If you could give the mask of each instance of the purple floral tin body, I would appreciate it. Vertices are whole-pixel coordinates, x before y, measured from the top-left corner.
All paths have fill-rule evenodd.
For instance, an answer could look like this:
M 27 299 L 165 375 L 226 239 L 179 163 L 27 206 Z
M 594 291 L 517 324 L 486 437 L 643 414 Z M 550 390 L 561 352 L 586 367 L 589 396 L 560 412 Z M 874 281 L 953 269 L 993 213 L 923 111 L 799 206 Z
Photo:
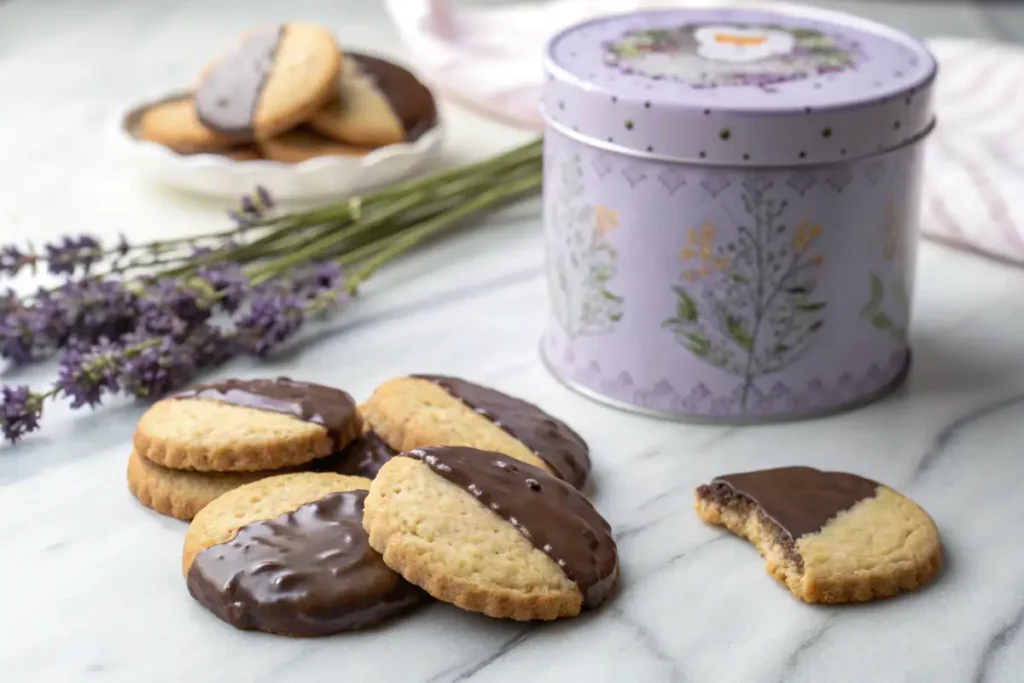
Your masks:
M 564 30 L 549 43 L 545 64 L 545 245 L 551 319 L 541 347 L 545 362 L 558 378 L 593 398 L 627 409 L 685 419 L 740 422 L 774 421 L 828 414 L 861 405 L 900 385 L 909 369 L 908 327 L 922 171 L 923 142 L 935 124 L 930 102 L 937 63 L 919 42 L 893 29 L 843 14 L 807 9 L 778 11 L 730 10 L 645 12 L 599 19 Z

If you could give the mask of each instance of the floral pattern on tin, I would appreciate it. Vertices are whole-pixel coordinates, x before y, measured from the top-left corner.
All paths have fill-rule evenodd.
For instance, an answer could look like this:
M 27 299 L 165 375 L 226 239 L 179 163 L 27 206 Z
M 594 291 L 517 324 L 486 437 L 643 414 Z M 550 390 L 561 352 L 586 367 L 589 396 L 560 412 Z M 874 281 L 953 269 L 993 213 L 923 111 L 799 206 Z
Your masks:
M 655 80 L 673 79 L 697 88 L 728 86 L 764 86 L 841 72 L 855 67 L 859 55 L 856 44 L 843 44 L 840 39 L 813 28 L 773 25 L 733 24 L 700 25 L 687 24 L 671 29 L 654 29 L 629 31 L 618 40 L 605 45 L 605 62 L 627 73 L 638 74 Z
M 824 259 L 814 248 L 823 228 L 806 220 L 793 227 L 783 221 L 788 202 L 771 200 L 762 192 L 743 194 L 744 209 L 750 221 L 736 227 L 737 239 L 721 246 L 716 241 L 716 228 L 711 222 L 688 230 L 686 245 L 679 255 L 686 265 L 682 273 L 683 283 L 674 287 L 675 310 L 661 325 L 674 335 L 677 342 L 701 361 L 739 378 L 738 399 L 742 408 L 756 391 L 755 380 L 789 367 L 806 353 L 824 322 L 822 312 L 827 303 L 814 297 L 818 270 Z
M 624 300 L 611 291 L 611 282 L 616 274 L 617 251 L 608 240 L 608 234 L 618 226 L 618 212 L 603 205 L 594 206 L 582 199 L 584 184 L 582 161 L 578 155 L 571 155 L 561 162 L 558 192 L 549 207 L 551 214 L 551 238 L 559 244 L 549 251 L 547 274 L 548 292 L 555 318 L 568 337 L 608 334 L 623 316 Z
M 887 278 L 884 272 L 892 272 L 891 267 L 884 270 L 873 270 L 868 273 L 868 298 L 860 312 L 861 319 L 868 321 L 878 331 L 891 337 L 902 345 L 907 342 L 907 329 L 906 322 L 909 318 L 910 306 L 910 296 L 902 277 L 898 275 Z M 885 263 L 901 262 L 904 256 L 905 243 L 902 227 L 896 217 L 893 202 L 888 202 L 885 207 L 885 218 L 881 232 L 882 254 Z

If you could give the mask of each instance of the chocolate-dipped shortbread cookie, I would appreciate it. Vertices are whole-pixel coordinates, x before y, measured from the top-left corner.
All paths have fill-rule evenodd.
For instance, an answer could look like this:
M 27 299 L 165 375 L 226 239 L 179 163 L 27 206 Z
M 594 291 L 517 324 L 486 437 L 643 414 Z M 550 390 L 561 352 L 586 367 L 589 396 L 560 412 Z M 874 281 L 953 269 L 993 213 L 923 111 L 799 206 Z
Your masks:
M 540 468 L 580 489 L 586 483 L 591 467 L 588 447 L 581 437 L 564 423 L 531 404 L 489 388 L 450 376 L 419 375 L 389 380 L 378 387 L 362 408 L 363 416 L 369 428 L 397 452 L 437 445 L 464 446 L 500 452 L 526 463 Z
M 205 68 L 194 94 L 197 117 L 206 127 L 235 140 L 244 141 L 272 137 L 305 121 L 335 94 L 343 57 L 331 32 L 320 26 L 302 23 L 289 23 L 256 29 L 247 33 L 231 51 L 219 57 Z
M 321 133 L 346 144 L 371 148 L 415 140 L 436 124 L 437 114 L 435 102 L 429 90 L 409 71 L 391 62 L 364 54 L 350 52 L 346 56 L 336 94 L 327 105 L 312 116 L 308 124 Z
M 340 389 L 283 378 L 274 379 L 232 380 L 197 386 L 154 404 L 140 419 L 133 440 L 135 454 L 166 468 L 216 472 L 258 471 L 298 466 L 343 450 L 362 433 L 362 422 L 352 397 Z
M 379 554 L 370 548 L 362 522 L 368 479 L 325 473 L 300 473 L 267 478 L 224 494 L 202 510 L 193 521 L 185 538 L 182 567 L 189 592 L 199 603 L 235 628 L 301 637 L 321 636 L 366 627 L 408 611 L 428 597 L 387 567 Z
M 577 615 L 581 610 L 599 607 L 615 589 L 619 573 L 617 550 L 609 525 L 578 490 L 542 470 L 503 454 L 464 447 L 435 447 L 408 451 L 386 463 L 371 484 L 363 521 L 372 547 L 382 554 L 387 565 L 438 599 L 491 617 L 521 620 L 549 620 Z
M 139 115 L 138 135 L 141 139 L 157 143 L 181 154 L 195 154 L 217 152 L 229 153 L 233 143 L 233 137 L 213 130 L 203 124 L 196 115 L 193 99 L 189 96 L 181 96 L 152 104 Z
M 808 467 L 788 467 L 721 476 L 696 490 L 695 510 L 705 522 L 722 526 L 752 542 L 765 559 L 767 571 L 790 590 L 794 595 L 808 603 L 846 603 L 889 597 L 927 583 L 940 571 L 941 545 L 936 525 L 927 513 L 913 501 L 887 487 L 856 475 L 838 472 L 825 472 Z

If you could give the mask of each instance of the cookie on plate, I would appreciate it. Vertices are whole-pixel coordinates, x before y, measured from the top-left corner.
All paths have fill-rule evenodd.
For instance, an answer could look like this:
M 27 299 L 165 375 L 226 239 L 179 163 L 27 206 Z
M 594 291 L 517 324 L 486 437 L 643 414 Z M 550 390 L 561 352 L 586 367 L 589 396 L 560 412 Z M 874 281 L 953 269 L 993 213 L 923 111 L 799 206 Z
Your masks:
M 219 57 L 205 68 L 194 94 L 197 116 L 205 126 L 237 140 L 263 139 L 274 136 L 305 121 L 334 95 L 342 63 L 342 54 L 331 32 L 317 25 L 302 23 L 289 23 L 249 31 L 230 52 Z
M 259 147 L 263 156 L 272 160 L 288 163 L 298 163 L 319 157 L 332 156 L 361 157 L 373 150 L 354 147 L 326 137 L 304 127 L 300 127 L 259 142 Z
M 435 102 L 429 90 L 409 71 L 389 61 L 358 53 L 348 53 L 335 96 L 310 118 L 309 125 L 322 134 L 351 145 L 370 147 L 378 147 L 417 139 L 436 124 L 437 114 Z
M 799 598 L 807 603 L 848 603 L 883 598 L 914 589 L 931 581 L 941 568 L 941 546 L 938 531 L 931 517 L 912 500 L 885 486 L 853 474 L 822 471 L 808 467 L 789 467 L 721 476 L 696 490 L 695 510 L 705 522 L 722 526 L 750 541 L 765 559 L 767 571 Z
M 362 524 L 363 508 L 369 480 L 327 473 L 299 473 L 272 477 L 237 488 L 214 500 L 195 517 L 185 538 L 182 567 L 189 592 L 199 603 L 235 628 L 299 637 L 313 637 L 363 628 L 408 611 L 425 600 L 425 594 L 387 567 L 379 554 L 370 547 Z
M 154 404 L 140 419 L 133 440 L 133 448 L 138 455 L 166 468 L 216 472 L 248 472 L 298 466 L 342 450 L 362 433 L 362 421 L 352 397 L 340 389 L 283 378 L 271 379 L 231 380 L 194 387 Z
M 232 138 L 207 127 L 197 117 L 192 98 L 186 96 L 154 103 L 142 112 L 138 121 L 138 135 L 141 139 L 157 143 L 181 154 L 192 154 L 223 151 L 231 147 L 233 143 Z
M 419 375 L 389 380 L 378 387 L 361 409 L 367 426 L 398 452 L 433 445 L 467 446 L 504 453 L 523 462 L 541 468 L 580 489 L 586 481 L 591 468 L 588 447 L 581 437 L 564 423 L 531 404 L 489 388 L 454 377 L 430 375 Z
M 263 158 L 260 152 L 255 146 L 243 145 L 245 146 L 236 146 L 222 152 L 220 154 L 236 161 L 251 161 Z
M 128 459 L 127 476 L 130 491 L 145 506 L 161 514 L 189 522 L 202 508 L 223 494 L 240 486 L 271 476 L 282 474 L 281 470 L 249 472 L 200 472 L 170 469 L 155 464 L 140 456 L 133 451 Z
M 610 596 L 618 582 L 618 556 L 609 525 L 580 492 L 565 482 L 504 454 L 463 447 L 439 447 L 411 450 L 385 464 L 371 484 L 363 519 L 372 547 L 382 554 L 387 565 L 438 599 L 491 617 L 521 620 L 550 620 L 578 615 L 583 608 L 596 608 Z

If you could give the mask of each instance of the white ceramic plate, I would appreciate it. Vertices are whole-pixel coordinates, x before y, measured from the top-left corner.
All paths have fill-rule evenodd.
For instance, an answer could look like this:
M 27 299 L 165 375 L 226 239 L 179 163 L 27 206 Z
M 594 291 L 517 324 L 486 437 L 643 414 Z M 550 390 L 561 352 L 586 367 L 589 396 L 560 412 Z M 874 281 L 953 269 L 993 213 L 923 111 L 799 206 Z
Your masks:
M 138 125 L 142 112 L 149 106 L 180 97 L 186 93 L 173 93 L 138 104 L 118 113 L 112 124 L 112 136 L 124 159 L 141 173 L 158 182 L 187 192 L 236 201 L 242 195 L 251 193 L 257 185 L 265 187 L 277 200 L 296 201 L 330 198 L 342 198 L 401 179 L 421 168 L 439 152 L 445 134 L 440 123 L 414 142 L 391 145 L 377 149 L 362 157 L 328 156 L 293 164 L 267 160 L 239 161 L 215 154 L 181 155 L 163 146 L 138 138 Z

